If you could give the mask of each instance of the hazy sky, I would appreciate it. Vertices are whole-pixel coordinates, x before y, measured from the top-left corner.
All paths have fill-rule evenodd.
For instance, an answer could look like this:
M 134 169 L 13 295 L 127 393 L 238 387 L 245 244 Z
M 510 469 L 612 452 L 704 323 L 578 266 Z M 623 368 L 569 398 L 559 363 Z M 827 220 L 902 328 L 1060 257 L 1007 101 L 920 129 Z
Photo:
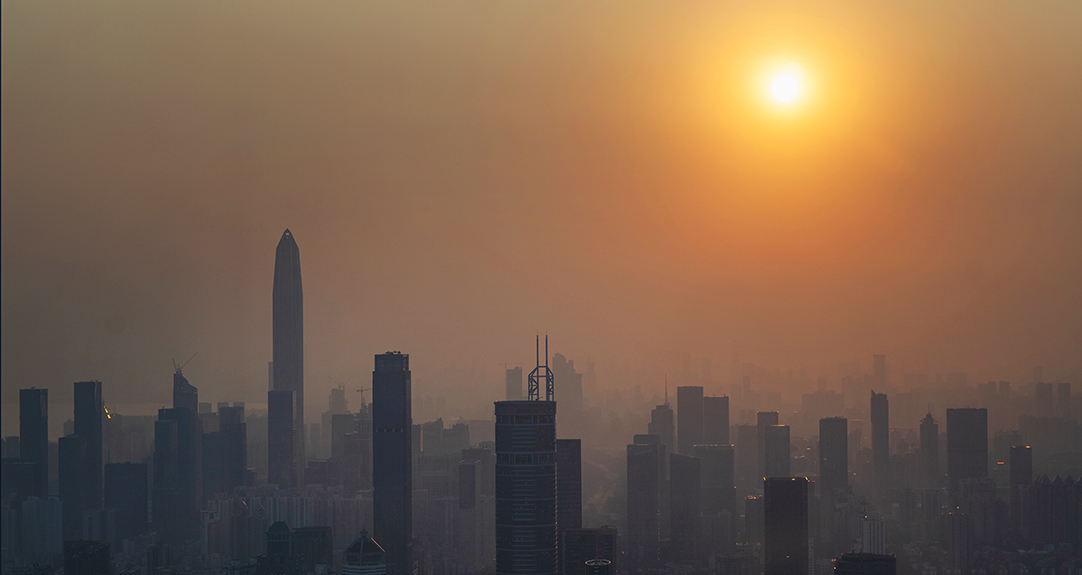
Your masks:
M 71 381 L 101 379 L 107 404 L 169 402 L 171 361 L 200 353 L 185 371 L 205 399 L 265 402 L 274 247 L 285 227 L 300 245 L 305 292 L 307 403 L 322 411 L 331 376 L 369 378 L 374 353 L 397 349 L 411 354 L 416 395 L 458 395 L 470 390 L 432 390 L 432 374 L 447 366 L 492 370 L 532 362 L 533 335 L 549 332 L 556 352 L 595 359 L 604 386 L 624 369 L 659 374 L 677 369 L 684 350 L 725 374 L 735 351 L 743 361 L 833 375 L 840 360 L 869 363 L 871 353 L 887 353 L 895 372 L 965 370 L 975 379 L 1029 380 L 1029 367 L 1041 364 L 1051 379 L 1082 371 L 1082 5 L 1074 0 L 978 2 L 352 2 L 311 4 L 251 2 L 2 2 L 2 386 L 4 434 L 17 432 L 17 389 L 48 386 L 54 406 L 71 401 Z M 805 69 L 806 91 L 786 108 L 767 99 L 768 75 L 790 61 Z M 54 424 L 71 415 L 54 408 Z

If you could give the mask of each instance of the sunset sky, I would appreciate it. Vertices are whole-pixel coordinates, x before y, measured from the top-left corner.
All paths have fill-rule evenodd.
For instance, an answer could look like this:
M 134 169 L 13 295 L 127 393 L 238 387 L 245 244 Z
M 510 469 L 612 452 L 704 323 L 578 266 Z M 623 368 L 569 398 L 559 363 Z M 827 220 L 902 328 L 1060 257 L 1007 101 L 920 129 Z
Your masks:
M 732 359 L 837 378 L 837 364 L 886 352 L 893 373 L 967 371 L 971 382 L 995 378 L 1027 383 L 1034 364 L 1054 381 L 1082 371 L 1082 6 L 1076 0 L 919 2 L 344 2 L 312 4 L 248 2 L 2 2 L 2 433 L 16 432 L 19 387 L 49 387 L 55 406 L 70 402 L 73 380 L 101 379 L 107 404 L 168 404 L 172 360 L 199 354 L 185 371 L 204 400 L 265 402 L 274 247 L 287 227 L 300 245 L 305 299 L 306 388 L 312 410 L 324 410 L 331 377 L 369 379 L 373 354 L 394 349 L 411 354 L 415 396 L 474 392 L 432 389 L 432 375 L 449 366 L 499 373 L 503 363 L 531 366 L 534 333 L 550 334 L 554 353 L 595 359 L 602 386 L 658 386 L 688 351 L 698 364 L 709 357 L 723 382 Z M 801 94 L 787 105 L 771 98 L 770 79 L 791 62 L 803 71 Z M 491 413 L 490 383 L 479 382 L 478 411 Z M 71 413 L 53 410 L 54 427 Z

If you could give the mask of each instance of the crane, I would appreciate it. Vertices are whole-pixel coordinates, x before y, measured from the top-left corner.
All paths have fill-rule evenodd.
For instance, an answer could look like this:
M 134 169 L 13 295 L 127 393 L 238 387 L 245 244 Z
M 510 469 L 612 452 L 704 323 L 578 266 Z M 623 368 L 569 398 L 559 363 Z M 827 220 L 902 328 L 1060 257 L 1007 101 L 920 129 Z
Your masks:
M 356 391 L 362 394 L 361 397 L 361 402 L 362 408 L 367 405 L 364 398 L 364 392 L 369 390 L 370 392 L 371 388 L 363 387 L 356 390 Z

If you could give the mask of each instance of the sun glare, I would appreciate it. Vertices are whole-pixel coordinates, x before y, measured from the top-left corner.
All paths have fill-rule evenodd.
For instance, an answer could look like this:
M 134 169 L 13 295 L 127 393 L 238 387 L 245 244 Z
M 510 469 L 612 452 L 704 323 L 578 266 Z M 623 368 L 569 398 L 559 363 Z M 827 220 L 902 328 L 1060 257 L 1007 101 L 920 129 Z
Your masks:
M 798 64 L 790 63 L 783 67 L 772 79 L 770 85 L 770 91 L 775 100 L 785 103 L 790 102 L 797 98 L 801 91 L 803 76 L 803 70 Z

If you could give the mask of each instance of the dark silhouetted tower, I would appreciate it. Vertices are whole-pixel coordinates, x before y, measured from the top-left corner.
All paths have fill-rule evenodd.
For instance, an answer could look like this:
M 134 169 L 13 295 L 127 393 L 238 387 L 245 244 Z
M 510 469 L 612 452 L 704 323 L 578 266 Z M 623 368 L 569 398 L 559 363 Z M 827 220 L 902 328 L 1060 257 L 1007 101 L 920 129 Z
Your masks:
M 161 472 L 169 474 L 169 468 L 175 469 L 175 476 L 164 481 L 165 485 L 173 489 L 169 496 L 175 505 L 173 512 L 161 518 L 177 530 L 174 534 L 178 539 L 166 542 L 172 545 L 184 540 L 198 538 L 201 526 L 202 494 L 203 483 L 202 470 L 203 457 L 202 452 L 202 419 L 187 408 L 183 408 L 159 409 L 157 424 L 170 421 L 175 421 L 176 443 L 175 467 L 168 462 Z M 171 445 L 166 445 L 164 459 L 168 460 L 173 457 Z M 154 512 L 155 518 L 159 518 L 157 501 L 155 498 Z M 158 443 L 156 437 L 155 446 L 155 463 L 157 468 L 157 451 Z M 158 492 L 158 484 L 156 480 L 154 492 Z M 155 469 L 155 479 L 158 480 L 158 470 Z M 156 521 L 156 525 L 161 525 L 161 521 Z M 168 433 L 164 440 L 169 441 Z
M 289 426 L 294 432 L 293 447 L 290 453 L 296 485 L 303 484 L 303 472 L 305 464 L 304 385 L 303 293 L 302 288 L 299 248 L 289 229 L 283 233 L 276 250 L 272 300 L 273 357 L 272 372 L 273 391 L 294 391 L 292 420 Z M 268 426 L 275 426 L 268 413 Z
M 677 438 L 679 454 L 692 455 L 694 451 L 694 446 L 703 443 L 703 388 L 699 386 L 682 386 L 677 388 Z
M 890 480 L 889 457 L 889 404 L 887 395 L 883 393 L 876 394 L 873 389 L 871 393 L 871 410 L 873 470 L 877 488 L 884 489 L 889 487 Z
M 148 532 L 148 469 L 146 463 L 107 463 L 104 468 L 104 492 L 105 506 L 116 511 L 116 541 L 135 538 Z
M 951 492 L 956 494 L 960 481 L 966 479 L 982 479 L 988 476 L 987 423 L 987 410 L 983 408 L 954 408 L 947 410 L 948 481 Z
M 729 430 L 729 398 L 725 396 L 705 396 L 703 400 L 703 444 L 730 445 Z
M 581 439 L 558 439 L 556 443 L 557 503 L 557 523 L 558 535 L 568 529 L 578 529 L 582 527 L 582 490 Z
M 648 426 L 648 433 L 652 435 L 657 435 L 664 446 L 667 452 L 672 453 L 675 449 L 675 416 L 666 397 L 666 403 L 656 406 L 651 413 L 651 421 Z
M 387 575 L 405 575 L 413 571 L 412 548 L 412 448 L 411 377 L 408 354 L 388 352 L 375 356 L 372 390 L 374 513 L 374 535 L 386 552 Z
M 808 545 L 809 541 L 808 484 L 807 478 L 767 478 L 764 483 L 763 510 L 765 538 L 764 543 L 765 575 L 807 575 L 809 571 L 809 560 Z
M 779 414 L 775 411 L 761 411 L 757 413 L 757 474 L 756 481 L 765 476 L 765 445 L 766 429 L 771 426 L 779 424 Z
M 929 412 L 920 422 L 920 437 L 921 447 L 920 456 L 928 488 L 940 488 L 942 481 L 942 472 L 940 468 L 939 449 L 938 425 Z
M 74 383 L 74 432 L 85 440 L 86 465 L 84 480 L 86 486 L 84 503 L 87 509 L 98 509 L 102 507 L 103 497 L 103 472 L 102 453 L 103 414 L 104 408 L 102 393 L 102 385 L 100 380 Z
M 703 543 L 703 532 L 700 514 L 701 506 L 701 461 L 695 457 L 678 454 L 670 454 L 671 540 L 680 560 L 698 560 Z
M 1035 400 L 1037 416 L 1042 417 L 1052 417 L 1055 413 L 1055 403 L 1052 383 L 1042 383 L 1035 384 Z
M 231 407 L 219 407 L 219 427 L 221 435 L 223 464 L 222 465 L 222 482 L 224 490 L 228 492 L 236 487 L 245 485 L 247 468 L 247 432 L 243 405 L 235 405 Z
M 198 389 L 190 383 L 183 375 L 181 366 L 176 366 L 173 378 L 173 408 L 185 408 L 195 415 L 199 412 Z
M 273 390 L 268 392 L 268 481 L 284 489 L 293 488 L 299 484 L 296 472 L 294 451 L 296 447 L 295 412 L 295 392 L 288 390 Z
M 786 425 L 772 425 L 765 429 L 765 477 L 790 477 L 790 428 Z
M 627 445 L 628 558 L 631 566 L 651 567 L 657 565 L 659 558 L 660 524 L 660 503 L 662 471 L 664 463 L 664 447 L 657 436 L 653 435 L 636 436 L 636 443 Z M 645 441 L 640 444 L 640 437 Z
M 1030 446 L 1011 446 L 1010 451 L 1009 467 L 1010 479 L 1010 512 L 1012 528 L 1018 531 L 1022 530 L 1023 512 L 1023 501 L 1026 494 L 1033 482 L 1032 465 L 1032 452 Z
M 48 480 L 49 476 L 48 457 L 49 442 L 48 435 L 48 389 L 20 389 L 20 428 L 19 443 L 21 461 L 31 462 L 36 466 L 34 483 L 31 492 L 22 495 L 33 495 L 44 499 L 48 494 Z
M 86 509 L 86 495 L 87 485 L 85 473 L 87 468 L 86 459 L 86 439 L 74 434 L 58 438 L 58 492 L 62 505 L 64 539 L 82 539 L 83 514 Z
M 844 493 L 848 487 L 848 434 L 847 419 L 843 417 L 820 418 L 819 427 L 819 462 L 820 492 L 825 502 L 828 498 L 837 498 L 839 493 Z

